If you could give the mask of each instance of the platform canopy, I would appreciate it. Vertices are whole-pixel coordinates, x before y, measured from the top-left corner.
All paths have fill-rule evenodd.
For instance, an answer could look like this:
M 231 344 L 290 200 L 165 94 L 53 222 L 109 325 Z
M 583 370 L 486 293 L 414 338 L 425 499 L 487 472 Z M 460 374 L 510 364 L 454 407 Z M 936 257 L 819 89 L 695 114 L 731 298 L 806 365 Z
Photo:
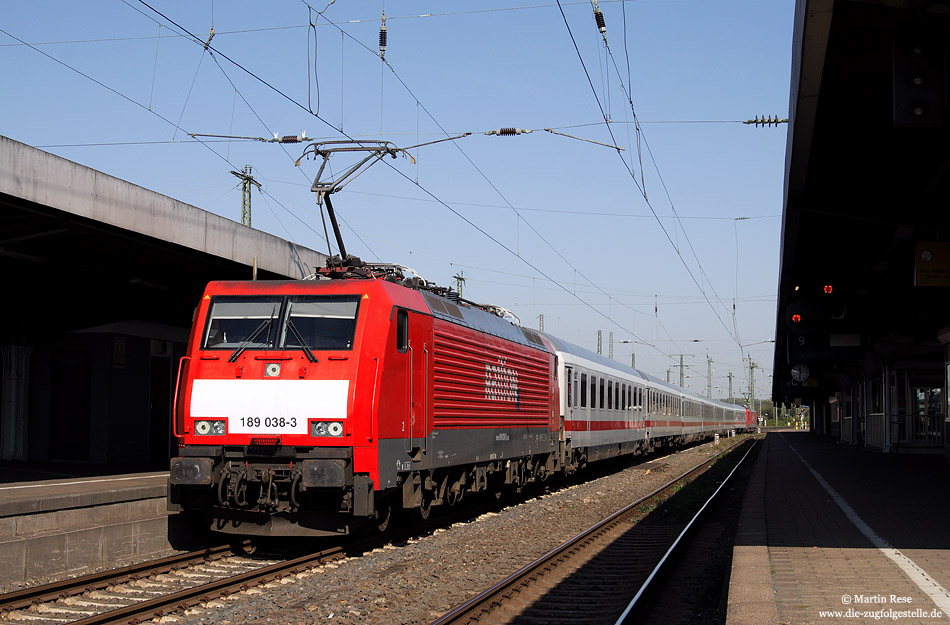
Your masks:
M 207 281 L 222 279 L 250 279 L 256 262 L 260 279 L 302 278 L 325 264 L 325 255 L 128 182 L 15 141 L 0 136 L 0 271 L 4 277 L 5 306 L 0 311 L 0 344 L 28 343 L 66 332 L 131 319 L 188 328 L 194 308 Z
M 948 46 L 950 42 L 950 4 L 945 0 L 798 0 L 795 26 L 773 387 L 776 401 L 829 402 L 838 393 L 850 393 L 857 383 L 870 385 L 891 370 L 920 371 L 934 378 L 930 384 L 944 386 L 941 331 L 950 325 L 950 133 L 948 129 Z

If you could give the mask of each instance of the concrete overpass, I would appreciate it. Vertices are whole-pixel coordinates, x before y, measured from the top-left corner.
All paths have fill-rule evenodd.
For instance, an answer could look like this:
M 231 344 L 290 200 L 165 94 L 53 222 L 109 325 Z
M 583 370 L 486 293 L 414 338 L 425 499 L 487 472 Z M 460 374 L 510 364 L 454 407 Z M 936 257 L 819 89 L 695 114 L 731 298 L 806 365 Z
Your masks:
M 183 355 L 192 314 L 205 284 L 212 279 L 250 279 L 256 261 L 259 279 L 302 278 L 325 264 L 325 255 L 12 140 L 0 136 L 0 273 L 3 277 L 4 304 L 0 307 L 0 351 L 3 363 L 0 393 L 0 456 L 5 460 L 59 460 L 98 463 L 126 463 L 167 467 L 170 447 L 170 399 L 179 357 Z
M 946 345 L 950 339 L 950 112 L 948 108 L 948 46 L 950 42 L 950 4 L 945 0 L 798 0 L 796 11 L 773 387 L 774 400 L 811 405 L 816 429 L 850 443 L 891 451 L 941 451 L 946 439 L 948 359 Z

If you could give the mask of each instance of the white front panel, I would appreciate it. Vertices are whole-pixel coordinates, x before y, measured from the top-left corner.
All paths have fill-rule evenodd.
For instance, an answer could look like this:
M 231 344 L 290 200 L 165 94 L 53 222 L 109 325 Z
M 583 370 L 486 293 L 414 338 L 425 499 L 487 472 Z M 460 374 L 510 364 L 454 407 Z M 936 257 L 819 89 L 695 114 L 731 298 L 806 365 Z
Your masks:
M 349 380 L 214 380 L 200 379 L 194 381 L 191 400 L 191 416 L 196 419 L 203 418 L 223 418 L 228 420 L 228 433 L 247 434 L 308 434 L 308 419 L 335 420 L 345 420 Z

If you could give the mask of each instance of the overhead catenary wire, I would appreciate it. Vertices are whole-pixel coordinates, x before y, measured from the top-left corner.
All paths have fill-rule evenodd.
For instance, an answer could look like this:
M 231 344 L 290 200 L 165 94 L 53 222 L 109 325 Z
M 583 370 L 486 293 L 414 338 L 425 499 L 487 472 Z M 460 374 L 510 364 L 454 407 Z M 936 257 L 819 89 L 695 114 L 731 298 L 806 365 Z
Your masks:
M 0 27 L 0 32 L 30 48 L 56 63 L 98 85 L 124 100 L 146 111 L 173 127 L 183 132 L 187 132 L 185 129 L 180 127 L 173 121 L 142 103 L 78 69 L 28 43 Z M 198 140 L 196 142 L 203 146 L 228 164 L 232 165 L 225 157 L 216 151 L 206 142 Z
M 0 32 L 30 48 L 55 62 L 89 80 L 123 99 L 155 116 L 171 126 L 188 134 L 188 131 L 175 122 L 147 106 L 122 93 L 114 88 L 30 44 L 1 28 Z M 230 162 L 228 158 L 210 147 L 209 142 L 194 138 L 190 141 L 203 146 L 230 166 L 236 168 L 234 164 Z M 274 201 L 290 214 L 301 222 L 305 227 L 310 228 L 309 224 L 300 219 L 277 199 L 271 196 Z M 140 144 L 144 142 L 118 142 L 108 145 L 123 144 Z M 200 45 L 204 44 L 188 32 L 189 37 Z M 179 143 L 174 142 L 147 142 L 151 144 L 164 143 L 162 144 Z
M 627 162 L 618 152 L 634 183 L 640 190 L 645 202 L 650 209 L 668 240 L 673 247 L 690 277 L 707 300 L 710 308 L 726 332 L 732 336 L 733 334 L 724 321 L 718 311 L 706 295 L 704 289 L 683 257 L 676 244 L 663 224 L 650 201 L 646 196 L 643 187 L 636 179 L 635 173 Z M 574 47 L 598 106 L 605 121 L 606 128 L 615 144 L 616 140 L 610 127 L 607 114 L 604 110 L 584 61 L 560 0 L 557 0 L 562 17 L 571 39 Z
M 302 109 L 306 110 L 304 106 L 301 105 L 297 102 L 278 89 L 274 87 L 266 81 L 265 81 L 251 72 L 250 72 L 244 67 L 240 64 L 235 62 L 231 59 L 225 55 L 221 54 L 216 48 L 208 42 L 209 46 L 209 51 L 215 54 L 212 54 L 215 58 L 218 54 L 227 60 L 232 63 L 240 69 L 246 72 L 253 77 L 259 80 L 268 87 L 270 88 L 298 106 Z M 328 125 L 328 126 L 333 127 L 332 124 L 327 123 L 327 121 L 317 116 L 322 121 Z M 207 42 L 199 41 L 195 37 L 196 43 L 200 43 L 202 46 Z M 612 318 L 611 321 L 617 323 Z M 523 216 L 519 218 L 523 220 Z M 592 283 L 588 278 L 588 282 Z M 537 267 L 532 267 L 535 268 L 537 271 Z M 145 6 L 148 6 L 145 2 Z M 153 8 L 150 5 L 149 8 Z M 216 62 L 218 62 L 217 60 L 216 58 Z
M 1 28 L 0 32 L 14 39 L 23 43 L 53 61 L 93 82 L 123 99 L 139 107 L 173 127 L 187 134 L 186 130 L 171 120 L 150 108 L 93 77 L 45 52 L 29 44 Z M 203 146 L 233 168 L 237 168 L 228 158 L 211 148 L 208 141 L 193 139 L 192 141 Z M 278 200 L 264 190 L 262 196 L 267 195 L 292 216 L 297 219 L 306 227 L 312 229 L 307 223 L 298 217 Z M 175 142 L 151 142 L 168 144 Z M 125 142 L 133 144 L 140 144 L 140 142 Z M 199 40 L 199 44 L 203 45 Z
M 637 133 L 638 156 L 640 160 L 641 176 L 641 182 L 644 186 L 643 191 L 644 198 L 649 203 L 645 188 L 645 180 L 642 162 L 642 154 L 640 150 L 641 139 L 646 146 L 674 216 L 679 221 L 676 208 L 649 144 L 639 125 L 633 103 L 633 99 L 623 81 L 609 45 L 605 28 L 601 28 L 600 32 L 603 39 L 607 54 L 613 63 L 614 69 L 620 82 L 621 89 L 626 97 L 633 115 Z M 680 227 L 701 273 L 703 277 L 709 285 L 718 300 L 718 295 L 702 264 L 684 227 L 680 222 Z M 633 89 L 630 83 L 630 72 L 629 55 L 627 51 L 626 56 L 629 89 Z M 593 0 L 595 12 L 599 10 L 597 6 L 597 0 Z M 623 3 L 624 11 L 624 20 L 626 20 L 625 9 L 625 3 Z M 627 50 L 625 39 L 625 51 Z M 741 123 L 751 123 L 747 121 Z M 737 337 L 736 342 L 740 342 Z
M 600 14 L 597 22 L 607 53 L 612 61 L 622 90 L 627 98 L 634 116 L 637 133 L 637 153 L 640 158 L 641 178 L 641 183 L 645 184 L 640 147 L 641 138 L 646 147 L 665 193 L 674 217 L 678 223 L 681 219 L 648 141 L 642 131 L 634 109 L 633 100 L 628 92 L 611 51 L 604 26 L 602 14 L 599 10 L 596 0 L 592 0 L 595 14 L 595 18 Z M 712 291 L 716 301 L 723 301 L 716 291 L 715 287 L 709 278 L 683 225 L 680 222 L 680 228 L 698 266 L 700 272 Z M 777 116 L 757 116 L 752 119 L 741 121 L 737 120 L 733 123 L 766 127 L 778 126 L 783 123 L 788 123 L 788 119 L 782 119 Z M 624 45 L 627 73 L 627 83 L 632 89 L 631 78 L 631 68 L 626 33 L 626 0 L 621 0 L 624 24 Z M 735 307 L 735 300 L 733 300 L 732 314 L 733 330 L 733 337 L 742 352 L 742 347 Z M 649 203 L 644 186 L 643 191 L 644 198 Z M 737 283 L 738 281 L 738 265 L 737 267 Z M 702 293 L 702 287 L 698 285 Z
M 718 295 L 702 264 L 686 231 L 679 219 L 677 211 L 658 165 L 647 140 L 643 134 L 637 119 L 632 97 L 628 91 L 624 82 L 620 75 L 619 69 L 613 56 L 606 33 L 606 29 L 603 16 L 598 6 L 597 0 L 592 0 L 595 18 L 603 41 L 606 53 L 609 58 L 613 63 L 614 69 L 620 82 L 621 89 L 626 97 L 633 115 L 637 134 L 637 151 L 640 164 L 641 180 L 640 186 L 642 194 L 649 207 L 653 210 L 646 192 L 645 181 L 645 174 L 642 163 L 642 153 L 640 147 L 641 138 L 646 146 L 654 165 L 654 168 L 659 178 L 670 205 L 673 214 L 679 224 L 679 229 L 682 230 L 684 237 L 697 263 L 700 273 L 712 290 L 718 300 Z M 630 83 L 630 71 L 629 54 L 626 43 L 626 20 L 625 3 L 623 3 L 624 17 L 625 50 L 627 65 L 628 83 Z M 680 257 L 692 277 L 692 273 L 679 251 L 679 245 L 671 240 L 674 249 Z M 710 302 L 710 306 L 726 330 L 729 331 L 719 314 Z M 569 31 L 571 31 L 562 8 L 561 12 Z M 700 291 L 704 292 L 702 285 L 694 278 Z M 736 333 L 734 336 L 736 343 L 742 345 Z M 605 122 L 610 123 L 609 112 L 605 117 Z M 580 59 L 580 53 L 575 40 L 575 48 Z M 631 176 L 635 178 L 635 174 L 631 170 Z M 744 123 L 751 123 L 751 121 L 743 122 Z M 571 33 L 572 41 L 574 35 Z M 581 58 L 582 66 L 584 60 Z M 594 88 L 592 82 L 590 87 Z M 587 79 L 590 81 L 589 74 Z M 771 118 L 767 121 L 772 122 Z M 734 317 L 733 321 L 735 325 Z
M 220 64 L 216 57 L 220 56 L 293 104 L 307 112 L 332 128 L 332 124 L 311 111 L 295 100 L 215 48 L 211 46 L 209 40 L 207 49 L 215 62 L 220 68 Z M 148 4 L 143 0 L 139 0 L 139 2 L 180 30 L 194 42 L 204 46 L 205 44 L 198 39 L 195 35 L 164 14 Z M 221 68 L 223 74 L 231 85 L 239 94 L 241 98 L 262 124 L 266 127 L 263 121 L 253 109 L 234 84 L 229 75 Z M 363 242 L 359 234 L 347 225 L 361 241 L 371 253 L 373 253 L 370 247 Z M 307 228 L 319 236 L 318 232 L 301 220 Z M 283 206 L 279 201 L 278 205 Z
M 566 259 L 559 249 L 553 245 L 530 223 L 521 216 L 500 190 L 457 143 L 453 142 L 454 146 L 489 185 L 516 214 L 520 222 L 522 221 L 543 241 L 548 245 L 551 250 L 576 271 L 591 285 L 600 288 L 591 280 Z M 420 185 L 416 185 L 423 191 L 473 227 L 512 254 L 520 259 L 541 275 L 548 276 L 534 265 L 520 256 L 517 250 L 512 249 L 494 237 Z M 444 134 L 448 134 L 444 128 L 413 92 L 389 62 L 375 51 L 346 33 L 359 45 L 370 52 L 380 57 L 382 62 L 388 67 L 397 80 L 403 87 L 419 104 L 422 109 Z M 616 321 L 588 303 L 589 308 L 632 335 L 637 336 L 633 331 L 622 326 Z M 407 178 L 411 182 L 410 178 L 387 163 L 397 174 Z M 565 292 L 571 293 L 570 289 L 564 288 Z M 307 0 L 301 0 L 305 5 Z

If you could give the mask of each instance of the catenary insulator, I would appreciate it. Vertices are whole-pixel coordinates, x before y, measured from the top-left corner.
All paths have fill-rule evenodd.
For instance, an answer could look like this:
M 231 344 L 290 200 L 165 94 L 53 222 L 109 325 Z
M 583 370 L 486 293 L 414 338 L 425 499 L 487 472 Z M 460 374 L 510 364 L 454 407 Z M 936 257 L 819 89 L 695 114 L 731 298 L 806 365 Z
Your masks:
M 599 7 L 597 0 L 593 0 L 593 4 L 594 18 L 600 33 L 605 34 L 606 32 L 606 26 L 604 17 Z
M 532 130 L 512 127 L 507 127 L 488 131 L 485 134 L 489 136 L 513 136 L 523 134 L 528 134 L 532 132 Z
M 386 21 L 385 10 L 383 10 L 382 15 L 382 21 L 379 33 L 379 49 L 381 57 L 384 58 L 387 46 L 387 34 Z

